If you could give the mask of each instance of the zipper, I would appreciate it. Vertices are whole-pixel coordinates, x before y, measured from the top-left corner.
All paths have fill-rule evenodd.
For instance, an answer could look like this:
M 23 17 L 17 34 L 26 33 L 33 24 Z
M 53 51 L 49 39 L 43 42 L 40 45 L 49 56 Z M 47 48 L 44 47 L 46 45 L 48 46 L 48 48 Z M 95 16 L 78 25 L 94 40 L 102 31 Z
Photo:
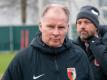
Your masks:
M 59 68 L 57 63 L 56 56 L 55 57 L 54 61 L 55 65 L 56 73 L 60 73 L 59 72 Z M 57 74 L 56 77 L 57 75 L 57 79 L 55 80 L 59 80 L 59 75 Z
M 56 56 L 54 61 L 56 70 L 57 71 L 59 71 L 59 68 L 56 60 Z

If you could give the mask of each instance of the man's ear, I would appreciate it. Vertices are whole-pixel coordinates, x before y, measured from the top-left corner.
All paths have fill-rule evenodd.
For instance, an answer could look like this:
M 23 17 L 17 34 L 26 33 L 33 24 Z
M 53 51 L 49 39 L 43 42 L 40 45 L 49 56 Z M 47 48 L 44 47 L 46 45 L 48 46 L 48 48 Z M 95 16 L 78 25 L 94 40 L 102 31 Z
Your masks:
M 70 26 L 68 23 L 67 27 L 68 25 L 68 31 Z
M 71 24 L 68 24 L 68 29 L 70 25 Z
M 39 24 L 39 31 L 41 32 L 42 25 L 40 21 Z
M 97 27 L 96 31 L 99 33 L 99 29 Z

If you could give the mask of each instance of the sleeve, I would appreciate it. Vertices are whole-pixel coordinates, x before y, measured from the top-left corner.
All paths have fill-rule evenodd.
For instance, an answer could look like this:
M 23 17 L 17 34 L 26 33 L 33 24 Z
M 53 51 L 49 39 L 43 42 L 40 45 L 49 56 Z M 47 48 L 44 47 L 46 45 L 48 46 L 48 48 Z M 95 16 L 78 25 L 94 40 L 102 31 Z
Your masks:
M 100 39 L 95 37 L 91 37 L 88 42 L 89 42 L 90 48 L 92 52 L 95 57 L 99 62 L 99 63 L 102 68 L 102 70 L 106 76 L 107 74 L 107 46 L 103 44 L 101 40 Z
M 89 62 L 88 66 L 89 78 L 87 79 L 91 80 L 95 80 L 94 75 L 94 74 L 90 65 L 90 64 Z
M 9 65 L 1 80 L 23 80 L 21 68 L 19 60 L 19 58 L 20 58 L 17 54 Z
M 81 58 L 82 58 L 82 62 L 84 66 L 84 70 L 86 70 L 84 72 L 86 71 L 88 73 L 85 75 L 86 79 L 83 79 L 83 80 L 95 80 L 93 71 L 92 70 L 88 57 L 87 57 L 86 53 L 83 50 L 82 51 L 84 53 Z M 88 74 L 88 75 L 87 75 Z
M 106 31 L 102 37 L 102 42 L 106 47 L 107 45 L 107 33 Z

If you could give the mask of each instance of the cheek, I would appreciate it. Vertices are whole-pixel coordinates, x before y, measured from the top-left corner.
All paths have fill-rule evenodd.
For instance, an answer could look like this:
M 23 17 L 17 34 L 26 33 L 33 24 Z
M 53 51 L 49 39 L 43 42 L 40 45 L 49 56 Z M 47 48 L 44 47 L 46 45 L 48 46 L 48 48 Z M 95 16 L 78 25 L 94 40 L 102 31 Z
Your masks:
M 45 40 L 46 39 L 49 37 L 49 31 L 47 31 L 47 29 L 42 27 L 41 30 L 42 36 Z
M 95 30 L 91 30 L 90 33 L 92 35 L 96 34 L 95 33 Z
M 92 34 L 96 32 L 96 29 L 94 28 L 90 28 L 86 30 L 88 30 L 88 32 L 92 33 Z
M 80 30 L 80 25 L 76 25 L 76 30 Z
M 68 35 L 68 31 L 65 31 L 61 33 L 61 38 L 63 38 L 63 39 Z
M 50 36 L 50 32 L 46 30 L 43 30 L 43 33 L 44 37 L 48 38 Z
M 49 32 L 43 31 L 42 34 L 42 38 L 44 42 L 47 42 L 49 40 L 50 36 L 48 33 Z
M 92 30 L 87 30 L 87 34 L 90 36 L 93 36 L 94 35 L 94 31 L 91 29 Z
M 46 27 L 42 26 L 41 28 L 40 26 L 40 32 L 41 30 L 42 34 L 46 34 L 45 35 L 49 33 L 48 29 Z
M 76 31 L 79 32 L 80 32 L 80 28 L 78 27 L 76 27 Z

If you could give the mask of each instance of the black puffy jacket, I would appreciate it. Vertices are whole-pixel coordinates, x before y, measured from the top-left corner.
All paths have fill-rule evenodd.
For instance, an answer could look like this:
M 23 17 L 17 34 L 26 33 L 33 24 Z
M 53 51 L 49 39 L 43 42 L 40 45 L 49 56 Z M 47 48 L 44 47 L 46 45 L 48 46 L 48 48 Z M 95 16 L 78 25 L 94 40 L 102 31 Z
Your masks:
M 105 39 L 101 38 L 91 37 L 88 41 L 89 45 L 89 48 L 87 52 L 84 42 L 81 41 L 79 37 L 75 42 L 74 40 L 74 43 L 79 45 L 86 53 L 89 59 L 91 66 L 92 69 L 95 77 L 95 80 L 107 80 L 107 48 L 106 44 L 103 43 L 107 43 L 105 40 L 107 39 L 103 40 Z M 97 66 L 96 62 L 93 61 L 96 60 L 98 61 L 98 65 Z M 105 34 L 102 36 L 103 37 Z
M 53 48 L 46 45 L 42 42 L 39 35 L 34 39 L 29 47 L 25 49 L 20 51 L 16 57 L 15 57 L 11 63 L 3 76 L 2 80 L 70 80 L 69 77 L 74 73 L 72 77 L 77 78 L 72 80 L 93 80 L 93 74 L 90 68 L 89 63 L 85 54 L 83 50 L 78 46 L 72 43 L 71 40 L 67 39 L 65 40 L 64 45 L 58 48 Z
M 89 41 L 88 39 L 88 41 L 90 45 L 89 49 L 91 49 L 87 52 L 85 48 L 86 48 L 83 42 L 82 43 L 79 37 L 76 41 L 73 42 L 77 44 L 86 52 L 91 63 L 91 66 L 93 70 L 95 78 L 95 80 L 106 80 L 107 78 L 107 25 L 100 25 L 98 29 L 98 34 L 100 38 L 91 37 Z M 96 66 L 91 60 L 93 57 L 99 61 L 100 66 Z

